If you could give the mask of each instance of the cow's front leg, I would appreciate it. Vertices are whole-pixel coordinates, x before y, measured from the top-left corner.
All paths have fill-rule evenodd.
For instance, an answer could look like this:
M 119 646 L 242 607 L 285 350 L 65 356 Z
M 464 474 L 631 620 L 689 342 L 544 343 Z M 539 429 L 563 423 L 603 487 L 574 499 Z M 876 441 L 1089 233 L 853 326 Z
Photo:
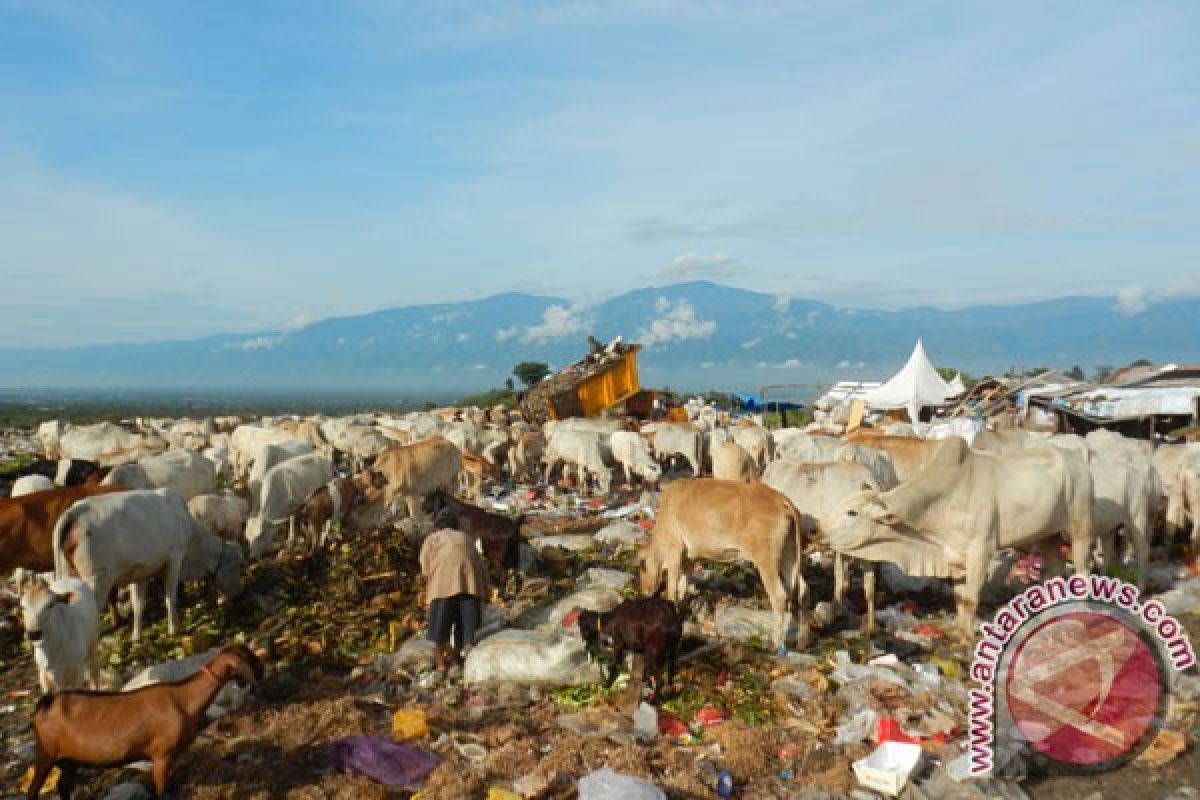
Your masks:
M 973 636 L 975 618 L 978 608 L 982 588 L 987 576 L 987 569 L 990 562 L 990 553 L 984 548 L 979 547 L 967 554 L 965 580 L 955 583 L 955 593 L 959 627 L 965 637 L 969 639 Z
M 878 564 L 874 562 L 860 561 L 863 569 L 863 584 L 866 603 L 866 615 L 863 625 L 863 632 L 868 638 L 873 635 L 875 624 L 877 577 L 878 573 Z

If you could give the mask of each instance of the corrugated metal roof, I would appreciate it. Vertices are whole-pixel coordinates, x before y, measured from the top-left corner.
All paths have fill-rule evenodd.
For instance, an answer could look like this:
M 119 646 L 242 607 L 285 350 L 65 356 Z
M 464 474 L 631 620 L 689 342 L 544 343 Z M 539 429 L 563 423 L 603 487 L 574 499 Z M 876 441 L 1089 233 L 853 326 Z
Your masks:
M 1058 397 L 1053 401 L 1052 406 L 1065 407 L 1097 418 L 1116 419 L 1127 419 L 1158 415 L 1193 415 L 1196 411 L 1196 402 L 1200 394 L 1200 385 L 1179 387 L 1098 387 L 1067 397 Z

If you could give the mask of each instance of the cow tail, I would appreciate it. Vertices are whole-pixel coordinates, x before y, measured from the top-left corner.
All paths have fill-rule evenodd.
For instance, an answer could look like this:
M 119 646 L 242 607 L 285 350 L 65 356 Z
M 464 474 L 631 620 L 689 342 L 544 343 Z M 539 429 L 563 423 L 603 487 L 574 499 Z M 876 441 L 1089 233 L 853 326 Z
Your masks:
M 73 572 L 71 560 L 67 558 L 65 550 L 66 539 L 70 528 L 76 520 L 77 514 L 75 506 L 71 506 L 62 514 L 56 523 L 52 533 L 52 554 L 54 562 L 55 577 L 61 579 L 71 577 Z

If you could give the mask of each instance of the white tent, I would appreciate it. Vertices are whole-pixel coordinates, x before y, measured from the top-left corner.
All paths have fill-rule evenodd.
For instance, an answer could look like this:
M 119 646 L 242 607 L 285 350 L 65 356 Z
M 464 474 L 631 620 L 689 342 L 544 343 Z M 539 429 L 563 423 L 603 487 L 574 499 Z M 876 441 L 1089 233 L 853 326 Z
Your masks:
M 955 397 L 962 395 L 966 392 L 966 388 L 961 376 L 961 372 L 956 372 L 955 377 L 947 384 Z
M 938 406 L 944 404 L 948 398 L 955 396 L 956 392 L 939 375 L 927 356 L 922 342 L 919 338 L 907 363 L 895 376 L 881 386 L 865 394 L 866 405 L 871 408 L 881 410 L 902 408 L 907 409 L 910 419 L 914 423 L 918 422 L 921 408 L 929 406 Z

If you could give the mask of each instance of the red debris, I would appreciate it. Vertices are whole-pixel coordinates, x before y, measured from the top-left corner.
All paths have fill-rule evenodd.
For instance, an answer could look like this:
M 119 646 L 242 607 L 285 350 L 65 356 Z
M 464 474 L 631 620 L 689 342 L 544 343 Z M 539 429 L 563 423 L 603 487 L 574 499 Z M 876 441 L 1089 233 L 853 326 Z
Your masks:
M 706 726 L 713 726 L 724 722 L 727 718 L 727 714 L 724 709 L 714 706 L 705 706 L 696 712 L 694 719 L 696 723 Z

